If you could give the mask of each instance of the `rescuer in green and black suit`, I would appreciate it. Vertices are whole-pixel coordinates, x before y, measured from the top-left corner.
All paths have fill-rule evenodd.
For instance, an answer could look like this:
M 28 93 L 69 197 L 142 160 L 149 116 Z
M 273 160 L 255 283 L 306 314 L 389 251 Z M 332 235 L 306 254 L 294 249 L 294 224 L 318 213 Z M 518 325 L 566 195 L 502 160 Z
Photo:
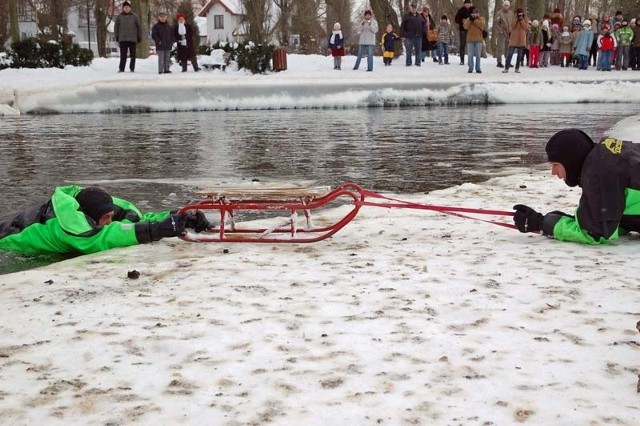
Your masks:
M 579 204 L 574 216 L 556 211 L 543 215 L 524 205 L 514 205 L 515 212 L 514 221 L 520 232 L 541 232 L 545 235 L 563 241 L 571 241 L 589 244 L 601 244 L 613 240 L 630 231 L 640 232 L 640 145 L 609 137 L 602 140 L 599 144 L 595 144 L 587 134 L 577 129 L 567 129 L 557 133 L 547 142 L 546 151 L 553 175 L 561 179 L 570 187 L 581 186 L 582 192 Z
M 99 252 L 113 248 L 148 243 L 168 237 L 182 236 L 185 232 L 185 227 L 192 228 L 198 233 L 211 227 L 202 211 L 179 214 L 170 212 L 150 213 L 143 214 L 130 202 L 110 195 L 102 189 L 97 187 L 84 188 L 73 185 L 56 188 L 50 200 L 43 204 L 29 208 L 22 212 L 0 217 L 0 249 L 26 255 L 35 255 L 53 253 L 74 253 L 83 254 Z

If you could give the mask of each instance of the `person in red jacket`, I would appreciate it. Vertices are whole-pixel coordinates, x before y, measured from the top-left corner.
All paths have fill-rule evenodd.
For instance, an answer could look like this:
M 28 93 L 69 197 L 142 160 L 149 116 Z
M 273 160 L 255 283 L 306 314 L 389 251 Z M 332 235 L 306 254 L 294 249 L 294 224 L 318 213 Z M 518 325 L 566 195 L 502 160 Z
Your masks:
M 611 71 L 611 62 L 613 53 L 615 50 L 617 45 L 617 41 L 615 37 L 610 33 L 610 28 L 608 24 L 604 24 L 602 28 L 603 34 L 598 36 L 598 46 L 600 51 L 601 63 L 601 71 Z

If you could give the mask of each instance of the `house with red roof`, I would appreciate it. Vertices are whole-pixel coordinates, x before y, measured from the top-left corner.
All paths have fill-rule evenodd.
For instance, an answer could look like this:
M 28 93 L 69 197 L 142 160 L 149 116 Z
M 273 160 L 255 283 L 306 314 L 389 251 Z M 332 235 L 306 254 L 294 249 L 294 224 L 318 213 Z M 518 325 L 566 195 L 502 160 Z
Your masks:
M 208 43 L 213 44 L 217 42 L 242 42 L 245 34 L 242 27 L 242 23 L 244 16 L 242 4 L 240 0 L 208 0 L 197 16 L 206 18 L 206 31 Z

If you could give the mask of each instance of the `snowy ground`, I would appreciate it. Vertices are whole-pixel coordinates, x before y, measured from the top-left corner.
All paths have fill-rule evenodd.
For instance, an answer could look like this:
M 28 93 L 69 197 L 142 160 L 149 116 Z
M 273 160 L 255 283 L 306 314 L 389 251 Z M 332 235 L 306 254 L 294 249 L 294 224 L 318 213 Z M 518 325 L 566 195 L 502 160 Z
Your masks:
M 343 58 L 343 70 L 333 70 L 333 57 L 314 55 L 288 55 L 288 71 L 263 75 L 252 75 L 243 70 L 211 71 L 181 73 L 179 65 L 174 65 L 170 75 L 157 75 L 157 58 L 139 60 L 135 73 L 117 73 L 118 58 L 96 59 L 90 67 L 81 68 L 26 70 L 0 70 L 0 104 L 10 104 L 24 113 L 43 111 L 54 112 L 146 111 L 300 108 L 332 108 L 339 107 L 489 103 L 638 102 L 631 94 L 640 91 L 640 71 L 599 72 L 593 67 L 586 71 L 569 68 L 554 67 L 534 69 L 524 68 L 522 74 L 502 74 L 493 58 L 483 59 L 483 74 L 467 74 L 467 66 L 460 66 L 458 57 L 452 56 L 449 65 L 438 65 L 427 58 L 422 67 L 405 67 L 404 57 L 397 58 L 391 67 L 385 67 L 380 57 L 375 58 L 374 72 L 368 73 L 364 63 L 357 72 L 352 69 L 356 57 L 350 56 Z
M 476 221 L 426 212 L 365 207 L 351 224 L 328 241 L 308 245 L 194 244 L 174 239 L 77 258 L 39 269 L 0 277 L 0 417 L 7 424 L 276 424 L 291 425 L 422 424 L 426 425 L 477 424 L 640 424 L 636 385 L 640 368 L 640 347 L 635 324 L 640 318 L 637 271 L 639 239 L 637 235 L 600 247 L 564 243 Z M 398 195 L 402 198 L 437 204 L 506 209 L 520 201 L 544 211 L 559 209 L 572 212 L 580 194 L 540 168 L 527 174 L 493 179 L 483 184 L 466 184 L 426 195 Z M 640 122 L 636 116 L 618 125 L 615 135 L 638 134 Z M 130 270 L 140 271 L 139 279 L 127 279 Z

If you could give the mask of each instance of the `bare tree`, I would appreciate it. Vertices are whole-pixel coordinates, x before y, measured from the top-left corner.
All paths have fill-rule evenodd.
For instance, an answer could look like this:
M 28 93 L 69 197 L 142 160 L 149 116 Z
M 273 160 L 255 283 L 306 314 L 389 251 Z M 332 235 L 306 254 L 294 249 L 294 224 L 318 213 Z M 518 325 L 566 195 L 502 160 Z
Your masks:
M 161 12 L 166 13 L 169 17 L 173 17 L 178 9 L 182 2 L 181 0 L 151 0 L 150 3 L 152 14 L 156 15 Z
M 6 17 L 6 21 L 2 27 L 4 30 L 2 36 L 2 42 L 0 47 L 4 47 L 6 40 L 7 34 L 13 42 L 19 40 L 20 36 L 18 21 L 17 8 L 17 0 L 8 0 L 2 8 L 2 12 Z M 8 24 L 8 32 L 6 31 Z
M 149 39 L 148 34 L 150 30 L 150 24 L 151 16 L 149 0 L 140 0 L 132 2 L 132 10 L 138 17 L 140 23 L 142 35 L 141 41 L 137 44 L 136 51 L 136 56 L 140 58 L 147 58 L 149 55 Z
M 320 19 L 323 14 L 320 7 L 321 5 L 320 0 L 294 0 L 294 11 L 291 17 L 291 31 L 296 34 L 300 34 L 300 40 L 302 52 L 307 53 L 318 53 L 319 39 L 324 38 L 326 34 L 320 24 Z
M 279 10 L 278 19 L 274 26 L 274 30 L 281 45 L 286 46 L 289 44 L 289 39 L 291 22 L 291 18 L 293 10 L 293 4 L 294 0 L 273 0 L 273 4 Z
M 389 0 L 369 0 L 370 7 L 372 10 L 376 20 L 378 23 L 380 31 L 384 31 L 387 24 L 392 24 L 394 28 L 399 28 L 400 22 L 398 18 L 398 14 Z
M 115 0 L 94 0 L 94 16 L 96 28 L 96 40 L 98 51 L 98 55 L 101 57 L 106 57 L 107 53 L 106 44 L 108 31 L 108 27 L 114 17 Z
M 271 0 L 242 0 L 244 12 L 244 18 L 242 24 L 245 34 L 247 34 L 247 39 L 257 44 L 268 44 L 270 40 L 272 31 L 271 18 Z
M 29 5 L 36 11 L 36 23 L 40 38 L 46 41 L 51 40 L 61 41 L 67 32 L 67 18 L 69 10 L 73 3 L 71 0 L 28 0 Z

